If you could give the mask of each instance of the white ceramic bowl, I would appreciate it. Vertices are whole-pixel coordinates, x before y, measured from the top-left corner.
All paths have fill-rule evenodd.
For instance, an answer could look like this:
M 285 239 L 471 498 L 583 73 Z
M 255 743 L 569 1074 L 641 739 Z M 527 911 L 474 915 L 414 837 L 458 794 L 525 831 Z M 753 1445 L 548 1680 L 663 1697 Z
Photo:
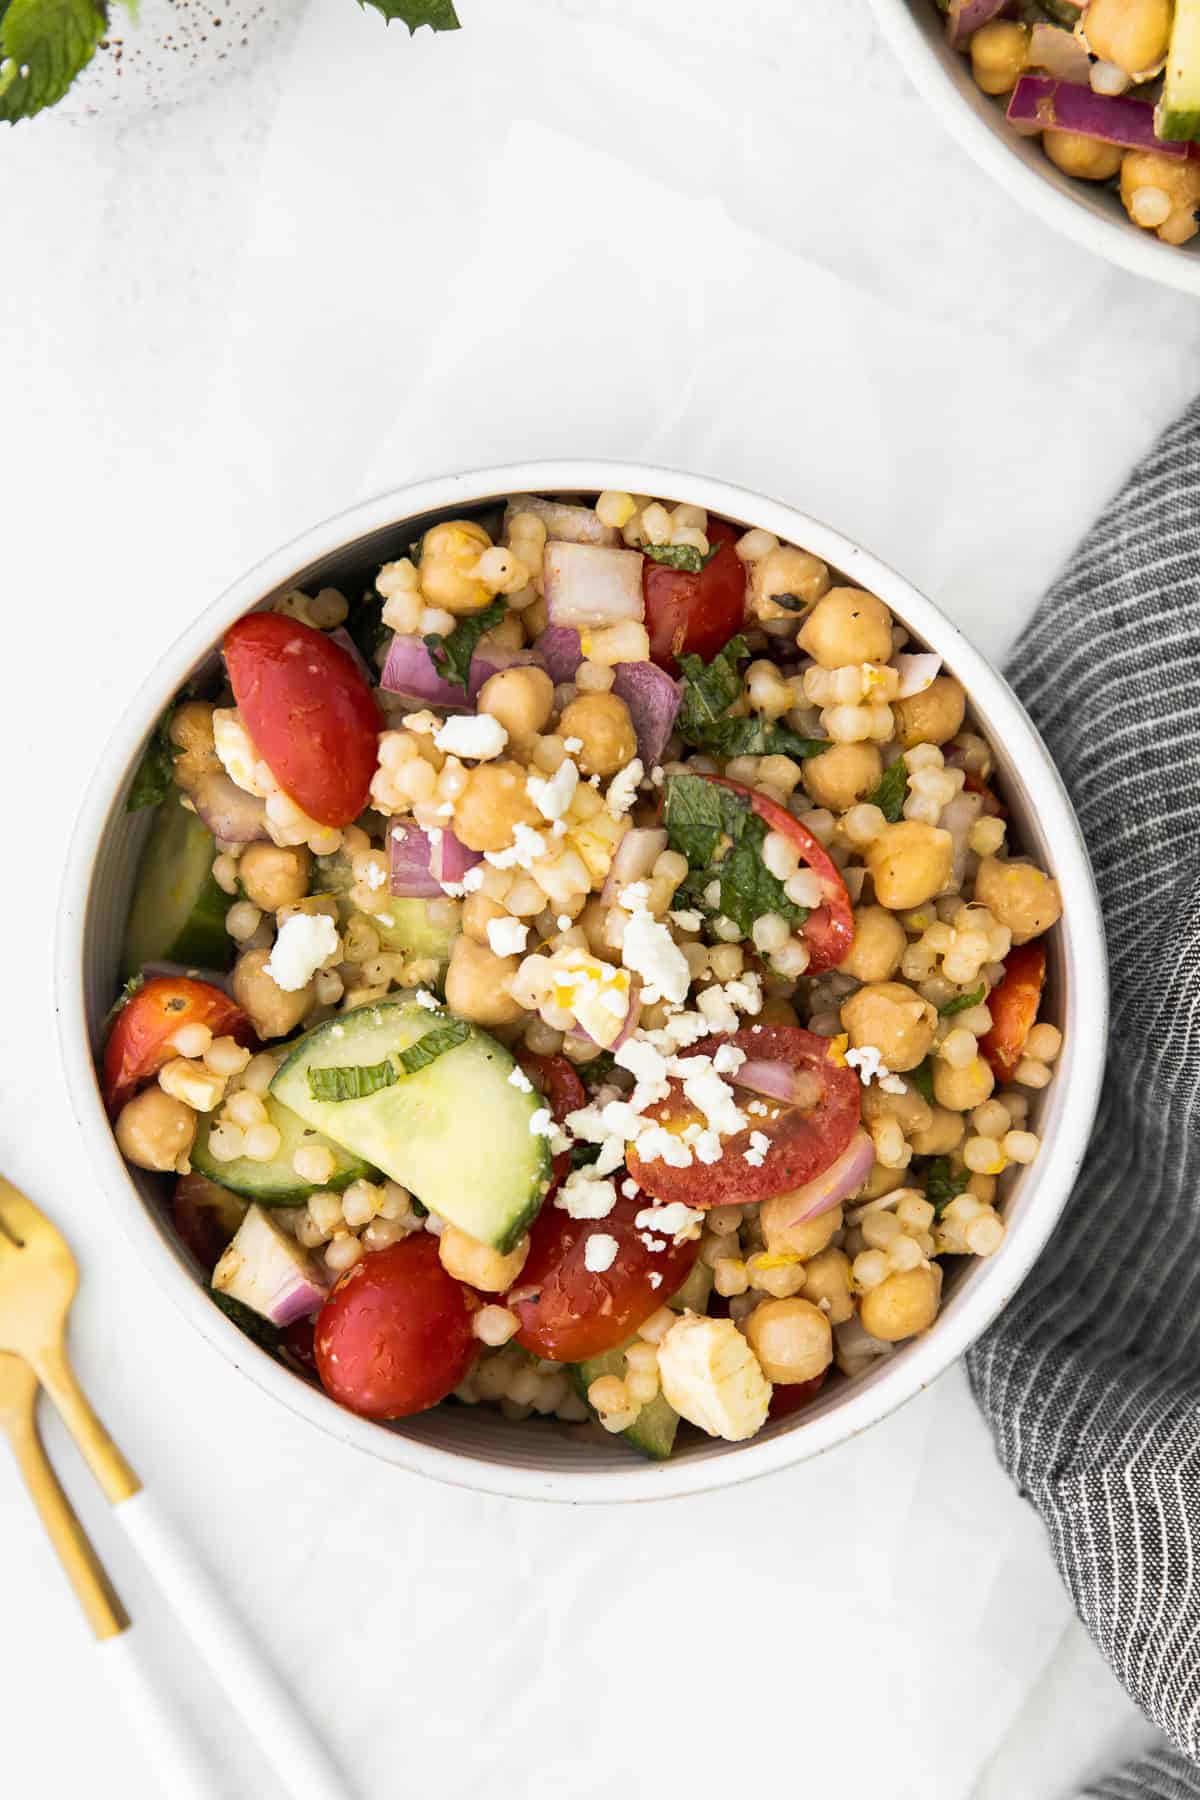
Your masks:
M 228 589 L 157 662 L 102 756 L 75 829 L 60 913 L 56 979 L 62 1049 L 70 1090 L 92 1165 L 100 1173 L 122 1228 L 153 1276 L 222 1358 L 314 1425 L 378 1458 L 459 1485 L 507 1495 L 574 1502 L 653 1499 L 723 1486 L 785 1466 L 853 1436 L 916 1394 L 955 1360 L 998 1313 L 1037 1257 L 1063 1207 L 1081 1162 L 1100 1088 L 1106 1025 L 1105 951 L 1097 900 L 1084 846 L 1066 793 L 1032 724 L 1003 680 L 934 606 L 893 571 L 832 529 L 783 504 L 712 479 L 636 465 L 559 461 L 440 478 L 379 497 L 319 526 L 262 562 Z M 1065 918 L 1052 937 L 1048 1013 L 1066 1033 L 1055 1079 L 1036 1102 L 1035 1121 L 1045 1143 L 1035 1165 L 1017 1175 L 1007 1204 L 1008 1236 L 993 1259 L 962 1263 L 949 1282 L 947 1302 L 934 1328 L 852 1384 L 835 1376 L 806 1412 L 768 1427 L 746 1446 L 691 1440 L 667 1464 L 646 1464 L 621 1443 L 582 1444 L 541 1420 L 514 1426 L 490 1408 L 446 1407 L 392 1428 L 354 1417 L 258 1349 L 213 1306 L 163 1218 L 161 1180 L 126 1166 L 116 1148 L 99 1095 L 93 1060 L 103 1018 L 117 988 L 119 951 L 145 816 L 124 812 L 124 796 L 148 733 L 172 696 L 233 620 L 291 585 L 334 583 L 400 553 L 427 523 L 513 492 L 595 492 L 607 488 L 646 492 L 692 503 L 802 545 L 881 598 L 958 675 L 992 744 L 1016 836 L 1061 881 Z
M 943 16 L 931 0 L 871 0 L 879 26 L 920 94 L 968 154 L 1006 190 L 1050 226 L 1084 248 L 1129 271 L 1194 294 L 1200 291 L 1200 236 L 1182 248 L 1167 245 L 1131 222 L 1117 196 L 1108 187 L 1074 179 L 1059 171 L 1044 154 L 1039 140 L 1022 137 L 1006 121 L 1004 103 L 981 93 L 971 76 L 969 59 L 951 48 L 946 39 Z

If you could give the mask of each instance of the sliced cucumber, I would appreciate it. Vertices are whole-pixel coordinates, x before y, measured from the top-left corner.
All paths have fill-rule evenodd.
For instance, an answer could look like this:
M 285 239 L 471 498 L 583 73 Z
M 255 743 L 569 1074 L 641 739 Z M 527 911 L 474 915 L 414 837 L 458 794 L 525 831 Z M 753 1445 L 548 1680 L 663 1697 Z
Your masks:
M 232 944 L 223 921 L 232 902 L 215 881 L 211 869 L 216 852 L 214 838 L 197 816 L 181 804 L 179 791 L 173 786 L 158 808 L 139 864 L 123 952 L 123 969 L 126 977 L 140 971 L 148 962 L 171 962 L 200 968 L 223 969 L 228 966 Z
M 504 1253 L 513 1247 L 540 1206 L 551 1178 L 548 1140 L 530 1128 L 542 1096 L 522 1091 L 508 1080 L 515 1064 L 508 1050 L 474 1026 L 466 1039 L 411 1075 L 399 1068 L 398 1056 L 430 1031 L 446 1025 L 449 1015 L 433 1013 L 412 1001 L 388 1000 L 342 1014 L 310 1032 L 275 1074 L 271 1093 L 308 1123 L 353 1153 L 362 1156 L 412 1192 L 426 1207 Z M 376 1069 L 390 1062 L 397 1079 L 356 1099 L 315 1100 L 308 1075 L 319 1069 Z
M 1155 126 L 1158 137 L 1170 141 L 1200 141 L 1200 0 L 1176 0 L 1163 92 L 1155 113 Z
M 244 1157 L 222 1162 L 212 1155 L 208 1143 L 214 1123 L 213 1114 L 201 1115 L 190 1159 L 194 1170 L 231 1191 L 266 1206 L 300 1205 L 312 1194 L 326 1187 L 340 1192 L 354 1180 L 370 1178 L 377 1173 L 370 1164 L 353 1155 L 309 1125 L 271 1094 L 265 1100 L 269 1121 L 279 1131 L 281 1142 L 276 1156 L 267 1163 Z M 310 1147 L 328 1148 L 335 1157 L 335 1171 L 328 1181 L 320 1183 L 302 1180 L 292 1165 L 295 1151 Z
M 672 1454 L 680 1417 L 661 1394 L 642 1408 L 633 1424 L 620 1434 L 636 1449 L 653 1460 L 665 1460 Z M 697 1262 L 687 1278 L 668 1303 L 675 1311 L 705 1312 L 712 1288 L 712 1271 L 708 1266 Z M 626 1372 L 625 1355 L 626 1344 L 572 1367 L 575 1386 L 584 1400 L 593 1381 L 604 1375 L 615 1375 L 623 1379 Z

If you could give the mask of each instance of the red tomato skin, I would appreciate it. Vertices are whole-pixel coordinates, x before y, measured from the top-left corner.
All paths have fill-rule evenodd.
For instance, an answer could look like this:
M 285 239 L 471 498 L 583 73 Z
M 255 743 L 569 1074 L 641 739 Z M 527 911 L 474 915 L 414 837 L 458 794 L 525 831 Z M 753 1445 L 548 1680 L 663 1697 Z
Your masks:
M 966 770 L 964 776 L 964 787 L 966 791 L 977 793 L 984 799 L 984 814 L 1004 818 L 1008 818 L 1008 808 L 1002 803 L 988 784 L 972 771 Z
M 746 1026 L 734 1033 L 702 1040 L 683 1055 L 711 1056 L 724 1044 L 743 1050 L 748 1059 L 786 1062 L 819 1076 L 824 1084 L 823 1098 L 811 1112 L 782 1111 L 774 1118 L 753 1117 L 747 1130 L 725 1141 L 720 1161 L 707 1165 L 696 1162 L 677 1169 L 661 1161 L 641 1162 L 632 1150 L 627 1160 L 630 1174 L 646 1192 L 663 1202 L 680 1201 L 699 1210 L 723 1205 L 756 1203 L 793 1190 L 815 1179 L 843 1153 L 861 1120 L 861 1087 L 855 1071 L 830 1059 L 828 1041 L 795 1025 Z M 650 1110 L 650 1116 L 666 1121 L 693 1111 L 677 1080 L 665 1100 Z M 754 1167 L 743 1158 L 753 1129 L 764 1132 L 773 1141 L 760 1166 Z
M 366 807 L 382 723 L 374 695 L 351 656 L 325 634 L 297 620 L 273 613 L 254 613 L 236 621 L 226 634 L 223 649 L 235 700 L 251 738 L 283 789 L 308 815 L 322 824 L 338 827 L 351 823 Z
M 315 1352 L 315 1325 L 313 1319 L 301 1318 L 294 1321 L 283 1331 L 282 1338 L 283 1347 L 308 1375 L 313 1377 L 317 1375 Z
M 115 1116 L 137 1088 L 149 1080 L 178 1053 L 167 1042 L 183 1025 L 199 1023 L 208 1026 L 214 1036 L 233 1036 L 242 1044 L 253 1046 L 256 1041 L 249 1019 L 236 1003 L 212 984 L 187 977 L 166 976 L 150 978 L 131 998 L 116 1016 L 104 1049 L 101 1087 L 110 1115 Z
M 786 837 L 795 844 L 803 861 L 819 878 L 826 898 L 822 906 L 812 912 L 800 929 L 809 948 L 810 958 L 806 974 L 813 976 L 838 966 L 852 950 L 855 934 L 853 908 L 840 873 L 824 848 L 809 829 L 776 802 L 733 781 L 715 776 L 709 779 L 743 796 L 770 830 Z
M 579 1362 L 622 1344 L 684 1281 L 698 1257 L 698 1240 L 675 1246 L 669 1239 L 659 1253 L 648 1250 L 634 1221 L 636 1214 L 651 1203 L 648 1197 L 619 1198 L 611 1214 L 598 1220 L 576 1220 L 548 1201 L 530 1229 L 530 1252 L 517 1283 L 505 1302 L 522 1320 L 515 1341 L 537 1356 L 562 1362 Z M 593 1273 L 584 1266 L 586 1241 L 601 1232 L 617 1239 L 618 1253 L 610 1269 Z M 651 1273 L 662 1277 L 657 1287 L 650 1282 Z
M 194 1171 L 177 1179 L 171 1202 L 171 1214 L 176 1231 L 204 1269 L 210 1274 L 237 1231 L 247 1209 L 245 1200 Z
M 1040 943 L 1030 943 L 1014 948 L 1005 960 L 1005 977 L 989 995 L 986 1002 L 994 1023 L 980 1042 L 980 1051 L 999 1080 L 1010 1081 L 1024 1052 L 1025 1043 L 1036 1021 L 1046 974 L 1046 951 Z
M 768 1411 L 768 1419 L 775 1420 L 790 1416 L 806 1407 L 824 1385 L 829 1370 L 823 1370 L 820 1374 L 802 1383 L 774 1384 Z
M 316 1369 L 324 1390 L 348 1410 L 373 1419 L 392 1419 L 419 1413 L 439 1403 L 465 1378 L 479 1347 L 472 1335 L 470 1293 L 441 1267 L 436 1237 L 423 1232 L 362 1258 L 339 1279 L 317 1317 L 314 1341 Z
M 719 551 L 698 575 L 671 569 L 646 558 L 643 573 L 645 622 L 650 639 L 651 659 L 668 673 L 677 675 L 680 654 L 696 654 L 710 661 L 742 627 L 746 597 L 746 572 L 734 549 L 740 532 L 724 520 L 710 518 L 707 534 L 711 546 L 719 544 Z
M 587 1103 L 587 1089 L 567 1058 L 556 1055 L 541 1055 L 523 1049 L 517 1053 L 517 1061 L 524 1072 L 546 1098 L 555 1122 L 561 1126 L 569 1113 L 583 1108 Z M 554 1156 L 552 1163 L 554 1187 L 560 1184 L 570 1170 L 570 1150 Z M 553 1187 L 547 1197 L 547 1205 L 553 1195 Z

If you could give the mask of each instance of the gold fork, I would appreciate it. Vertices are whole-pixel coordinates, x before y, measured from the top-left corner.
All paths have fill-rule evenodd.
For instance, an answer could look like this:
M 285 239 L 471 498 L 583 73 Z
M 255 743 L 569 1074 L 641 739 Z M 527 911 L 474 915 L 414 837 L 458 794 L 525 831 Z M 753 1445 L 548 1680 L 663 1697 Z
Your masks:
M 316 1734 L 188 1548 L 156 1506 L 92 1409 L 71 1368 L 66 1347 L 66 1318 L 79 1281 L 73 1253 L 59 1231 L 20 1190 L 0 1176 L 0 1352 L 14 1352 L 25 1359 L 55 1403 L 76 1444 L 150 1573 L 279 1773 L 292 1800 L 348 1800 L 348 1792 Z

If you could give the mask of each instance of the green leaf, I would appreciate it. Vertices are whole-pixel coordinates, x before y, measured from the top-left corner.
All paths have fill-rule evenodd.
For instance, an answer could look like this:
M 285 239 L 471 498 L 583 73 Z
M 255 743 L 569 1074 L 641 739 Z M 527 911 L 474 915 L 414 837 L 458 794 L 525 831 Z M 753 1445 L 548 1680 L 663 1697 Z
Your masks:
M 457 30 L 461 28 L 452 0 L 360 0 L 360 4 L 369 4 L 382 14 L 388 23 L 398 19 L 407 25 L 411 36 L 422 26 L 429 26 L 436 32 Z
M 908 789 L 908 771 L 903 757 L 899 757 L 884 773 L 876 788 L 867 798 L 866 803 L 878 806 L 890 824 L 901 820 Z
M 908 1072 L 906 1078 L 926 1102 L 929 1106 L 934 1104 L 932 1065 L 931 1059 L 927 1057 L 916 1068 Z
M 427 1067 L 448 1051 L 465 1042 L 470 1035 L 470 1026 L 463 1020 L 455 1019 L 426 1033 L 412 1045 L 399 1054 L 399 1060 L 405 1073 L 411 1075 Z
M 598 1160 L 601 1146 L 597 1144 L 577 1141 L 571 1145 L 570 1154 L 570 1166 L 572 1170 L 590 1166 Z
M 707 753 L 724 760 L 745 756 L 780 755 L 803 761 L 830 748 L 830 741 L 805 737 L 759 715 L 750 715 L 721 719 L 698 729 L 692 740 Z
M 174 761 L 180 752 L 169 736 L 169 725 L 175 709 L 173 704 L 165 710 L 159 719 L 136 772 L 126 802 L 126 812 L 133 812 L 149 806 L 157 806 L 164 800 L 172 785 Z
M 937 1157 L 930 1160 L 925 1169 L 925 1197 L 935 1209 L 935 1216 L 939 1219 L 951 1201 L 965 1190 L 970 1179 L 969 1171 L 954 1169 L 947 1157 Z
M 743 683 L 737 664 L 750 653 L 745 640 L 740 634 L 732 638 L 709 664 L 697 655 L 687 654 L 678 659 L 685 682 L 675 728 L 690 741 L 696 734 L 720 718 L 742 697 Z
M 809 911 L 788 900 L 782 884 L 766 868 L 761 851 L 768 829 L 743 797 L 700 776 L 680 775 L 667 778 L 663 819 L 672 849 L 686 856 L 692 871 L 679 892 L 682 900 L 709 913 L 713 911 L 702 895 L 713 878 L 720 883 L 720 913 L 734 920 L 747 936 L 757 918 L 768 912 L 778 912 L 792 924 L 802 924 Z M 726 846 L 724 855 L 717 859 L 722 843 Z
M 937 1009 L 942 1017 L 948 1017 L 970 1010 L 982 1003 L 986 990 L 982 983 L 972 992 L 956 996 Z
M 343 1102 L 367 1097 L 395 1084 L 399 1078 L 397 1070 L 389 1058 L 377 1064 L 342 1067 L 310 1068 L 307 1073 L 308 1086 L 313 1099 L 320 1102 Z
M 59 100 L 91 59 L 107 28 L 106 10 L 94 0 L 10 0 L 0 15 L 0 120 L 12 123 L 31 117 Z
M 643 553 L 655 563 L 688 573 L 697 574 L 716 556 L 720 548 L 719 543 L 703 554 L 695 546 L 666 544 L 662 545 L 642 545 Z
M 708 871 L 723 836 L 733 836 L 742 813 L 749 809 L 742 798 L 698 775 L 673 775 L 667 778 L 664 803 L 664 822 L 672 848 L 686 857 L 692 870 Z
M 210 1286 L 208 1292 L 211 1299 L 242 1332 L 269 1352 L 277 1352 L 283 1339 L 279 1328 L 246 1305 L 221 1291 Z
M 773 603 L 788 612 L 799 613 L 807 610 L 810 603 L 794 593 L 782 592 L 784 593 L 771 593 L 770 598 Z
M 588 1088 L 599 1086 L 611 1078 L 617 1067 L 616 1061 L 611 1051 L 601 1051 L 600 1054 L 586 1063 L 576 1066 L 575 1072 Z
M 382 644 L 390 640 L 392 633 L 382 620 L 383 601 L 374 589 L 365 592 L 353 610 L 347 623 L 348 632 L 364 661 L 377 680 L 381 664 L 378 653 Z
M 767 869 L 762 857 L 762 845 L 767 833 L 767 825 L 757 815 L 747 811 L 733 847 L 719 866 L 721 912 L 737 924 L 748 937 L 756 920 L 768 913 L 778 913 L 793 925 L 802 924 L 809 915 L 809 909 L 795 904 L 787 898 L 782 883 Z
M 469 682 L 472 659 L 481 637 L 501 623 L 507 615 L 506 603 L 498 598 L 482 611 L 463 618 L 448 636 L 436 633 L 427 634 L 423 640 L 438 673 L 444 680 L 461 685 L 465 693 L 469 693 Z

